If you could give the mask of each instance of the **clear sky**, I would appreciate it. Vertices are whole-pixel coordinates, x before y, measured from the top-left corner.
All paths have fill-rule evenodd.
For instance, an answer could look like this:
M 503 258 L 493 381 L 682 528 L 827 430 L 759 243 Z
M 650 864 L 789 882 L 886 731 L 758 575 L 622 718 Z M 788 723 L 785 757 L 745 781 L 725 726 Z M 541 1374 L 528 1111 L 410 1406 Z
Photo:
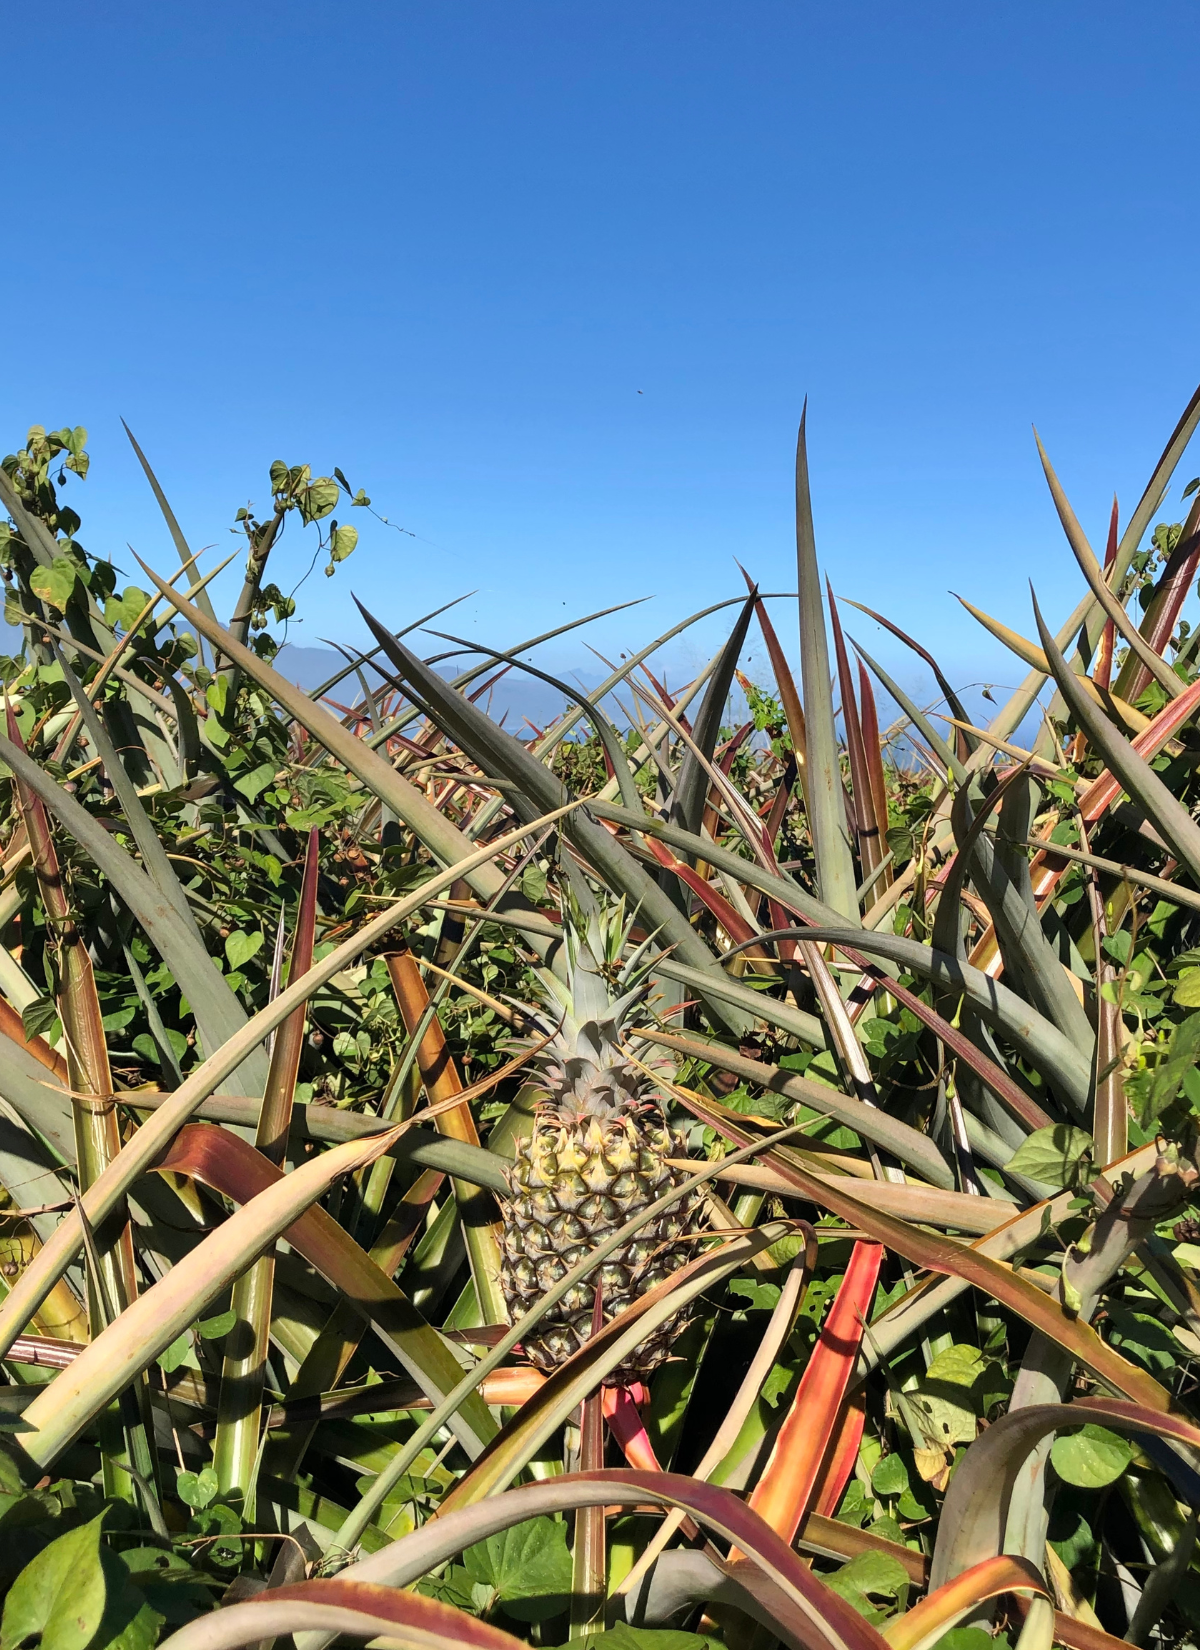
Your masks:
M 1200 374 L 1195 85 L 1200 16 L 1193 3 L 1011 0 L 1006 5 L 730 0 L 444 0 L 423 4 L 309 0 L 105 4 L 27 20 L 7 62 L 3 143 L 6 192 L 0 450 L 15 448 L 29 423 L 87 425 L 94 470 L 80 494 L 88 547 L 120 553 L 128 541 L 163 568 L 174 558 L 119 426 L 123 414 L 150 455 L 193 543 L 232 549 L 228 528 L 239 503 L 266 503 L 270 460 L 340 466 L 405 535 L 356 512 L 361 546 L 331 582 L 317 568 L 302 592 L 298 643 L 362 637 L 350 591 L 397 625 L 474 586 L 454 624 L 504 646 L 589 608 L 648 594 L 654 604 L 595 628 L 597 646 L 636 643 L 740 587 L 736 556 L 771 590 L 794 589 L 790 470 L 796 422 L 806 393 L 818 548 L 838 591 L 883 608 L 937 651 L 960 681 L 1017 676 L 947 593 L 952 587 L 1029 632 L 1028 578 L 1060 616 L 1080 590 L 1037 466 L 1029 424 L 1036 421 L 1087 530 L 1100 540 L 1114 487 L 1127 513 Z M 290 532 L 272 574 L 288 588 L 311 554 Z M 554 667 L 591 662 L 575 641 L 545 653 Z

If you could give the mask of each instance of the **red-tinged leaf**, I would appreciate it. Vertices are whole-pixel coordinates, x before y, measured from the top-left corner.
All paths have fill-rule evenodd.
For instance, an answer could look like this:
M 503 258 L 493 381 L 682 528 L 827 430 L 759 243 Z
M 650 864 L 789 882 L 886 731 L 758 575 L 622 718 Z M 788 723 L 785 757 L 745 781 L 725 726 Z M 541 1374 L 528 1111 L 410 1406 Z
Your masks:
M 775 1149 L 788 1154 L 822 1180 L 844 1182 L 850 1173 L 860 1187 L 870 1182 L 872 1202 L 889 1213 L 914 1222 L 946 1228 L 961 1234 L 989 1235 L 1006 1224 L 1011 1204 L 975 1194 L 946 1191 L 914 1180 L 873 1182 L 870 1175 L 860 1178 L 850 1165 L 861 1166 L 862 1158 L 825 1158 L 822 1153 L 782 1146 Z M 778 1196 L 788 1196 L 790 1187 L 766 1165 L 742 1165 L 729 1168 L 722 1177 L 732 1185 Z M 673 1168 L 687 1167 L 690 1161 L 681 1157 L 666 1160 Z M 713 1127 L 733 1139 L 733 1135 L 720 1124 Z M 753 1119 L 767 1129 L 766 1120 Z
M 1183 688 L 1178 677 L 1153 650 L 1108 586 L 1100 567 L 1035 430 L 1034 435 L 1043 468 L 1065 535 L 1088 585 L 1101 610 L 1112 620 L 1130 649 L 1130 656 L 1119 677 L 1115 696 L 1132 703 L 1142 689 L 1130 695 L 1129 684 L 1136 675 L 1139 663 L 1147 670 L 1147 682 L 1152 675 L 1171 697 L 1177 697 Z
M 443 1501 L 444 1510 L 472 1504 L 504 1490 L 532 1456 L 572 1412 L 649 1333 L 675 1315 L 693 1299 L 768 1247 L 772 1239 L 770 1227 L 728 1239 L 654 1284 L 587 1341 L 552 1373 L 534 1399 L 512 1420 Z
M 648 1471 L 662 1471 L 645 1426 L 637 1397 L 628 1385 L 610 1385 L 603 1388 L 603 1413 L 609 1428 L 630 1466 Z M 639 1391 L 647 1402 L 649 1395 L 642 1386 Z
M 676 699 L 653 674 L 644 662 L 640 666 L 643 674 L 647 677 L 659 698 L 670 712 L 675 712 Z M 681 713 L 678 718 L 681 725 L 689 735 L 693 731 L 690 721 Z
M 443 1397 L 461 1379 L 461 1370 L 449 1350 L 393 1282 L 322 1207 L 313 1204 L 283 1234 L 284 1239 L 332 1284 L 360 1315 L 368 1320 L 429 1396 Z M 181 1129 L 155 1166 L 160 1172 L 173 1171 L 194 1177 L 243 1206 L 287 1177 L 255 1149 L 229 1130 L 206 1124 L 190 1124 Z M 485 1440 L 495 1435 L 495 1424 L 481 1403 L 469 1399 L 463 1407 L 463 1416 Z
M 415 1382 L 408 1380 L 374 1382 L 371 1386 L 331 1393 L 321 1391 L 289 1399 L 270 1411 L 267 1424 L 273 1429 L 292 1428 L 302 1423 L 398 1410 L 429 1411 L 433 1405 Z M 531 1365 L 516 1365 L 502 1368 L 483 1378 L 479 1387 L 486 1404 L 495 1407 L 519 1407 L 537 1394 L 547 1378 Z M 461 1341 L 467 1333 L 445 1332 L 446 1340 Z
M 256 1136 L 256 1146 L 277 1167 L 283 1164 L 290 1125 L 296 1084 L 303 1045 L 306 1007 L 301 1005 L 280 1026 L 274 1037 L 267 1083 Z M 314 827 L 309 834 L 289 971 L 289 984 L 298 980 L 311 969 L 314 949 L 319 869 L 319 831 Z
M 1097 687 L 1106 692 L 1111 688 L 1112 667 L 1115 643 L 1115 625 L 1109 618 L 1104 625 L 1093 666 L 1092 675 Z M 1118 542 L 1118 499 L 1114 493 L 1103 569 L 1107 578 L 1110 574 L 1116 557 Z
M 763 1387 L 792 1331 L 819 1256 L 816 1234 L 807 1222 L 799 1222 L 805 1238 L 804 1251 L 793 1258 L 764 1332 L 735 1397 L 722 1416 L 700 1461 L 694 1466 L 693 1477 L 708 1482 L 734 1446 L 749 1415 L 758 1406 Z M 699 1535 L 696 1525 L 678 1509 L 663 1520 L 620 1585 L 620 1592 L 637 1596 L 635 1591 L 681 1528 L 689 1528 L 689 1534 Z
M 798 945 L 794 939 L 782 936 L 776 943 L 780 958 L 789 963 L 795 960 L 798 952 Z M 787 927 L 783 909 L 774 898 L 768 896 L 768 909 L 773 927 L 781 931 Z
M 439 1515 L 418 1530 L 345 1570 L 345 1579 L 380 1581 L 397 1588 L 406 1586 L 466 1546 L 533 1517 L 585 1505 L 634 1506 L 648 1501 L 666 1509 L 682 1508 L 713 1533 L 734 1545 L 777 1592 L 777 1633 L 798 1650 L 884 1650 L 885 1640 L 849 1603 L 833 1593 L 797 1554 L 732 1492 L 681 1474 L 608 1469 L 598 1472 L 567 1475 L 524 1486 Z
M 1200 560 L 1200 498 L 1194 500 L 1176 548 L 1171 554 L 1156 585 L 1149 605 L 1139 628 L 1154 654 L 1163 655 L 1174 631 L 1184 602 L 1195 581 L 1197 565 Z M 1127 699 L 1135 700 L 1144 692 L 1151 675 L 1144 663 L 1131 657 L 1123 666 L 1116 687 Z
M 1011 1592 L 1020 1592 L 1048 1599 L 1051 1595 L 1039 1571 L 1025 1559 L 1005 1554 L 982 1561 L 931 1593 L 911 1609 L 888 1624 L 883 1633 L 892 1650 L 916 1650 L 933 1642 L 984 1601 Z
M 858 1530 L 833 1518 L 823 1518 L 817 1513 L 809 1513 L 797 1538 L 797 1546 L 827 1558 L 853 1559 L 861 1553 L 882 1553 L 908 1571 L 908 1579 L 917 1587 L 924 1587 L 929 1576 L 929 1561 L 921 1554 L 875 1534 L 872 1530 Z M 1127 1650 L 1127 1641 L 1055 1609 L 1055 1642 L 1066 1646 L 1066 1650 Z M 1019 1594 L 1013 1594 L 1012 1601 L 1018 1616 L 1027 1610 L 1027 1601 Z
M 1074 1317 L 1038 1287 L 974 1247 L 966 1247 L 892 1216 L 838 1186 L 820 1179 L 770 1147 L 769 1136 L 761 1141 L 760 1158 L 789 1180 L 799 1196 L 828 1209 L 918 1267 L 960 1279 L 983 1290 L 1067 1350 L 1098 1379 L 1150 1413 L 1164 1415 L 1171 1410 L 1172 1397 L 1153 1377 L 1121 1356 L 1088 1325 Z M 752 1138 L 726 1116 L 706 1115 L 696 1096 L 676 1091 L 682 1103 L 740 1145 L 749 1144 Z
M 1200 709 L 1200 678 L 1177 698 L 1166 705 L 1132 741 L 1132 748 L 1144 761 L 1151 762 Z M 1121 782 L 1106 768 L 1080 797 L 1076 806 L 1086 826 L 1097 823 L 1123 792 Z M 1068 866 L 1060 861 L 1057 866 L 1047 862 L 1047 855 L 1053 856 L 1051 848 L 1033 857 L 1029 869 L 1039 909 L 1052 896 Z
M 1128 1650 L 1129 1641 L 1107 1633 L 1100 1628 L 1056 1610 L 1054 1620 L 1054 1642 L 1071 1650 Z M 1023 1618 L 1029 1610 L 1029 1601 L 1015 1594 L 1013 1604 L 1019 1617 Z
M 1164 1402 L 1147 1408 L 1140 1403 L 1104 1398 L 1081 1399 L 1069 1404 L 1043 1404 L 1013 1411 L 991 1425 L 971 1446 L 958 1464 L 944 1500 L 929 1581 L 934 1590 L 985 1559 L 995 1557 L 1003 1545 L 1007 1511 L 1011 1492 L 1027 1456 L 1043 1438 L 1062 1429 L 1093 1422 L 1125 1432 L 1146 1432 L 1186 1444 L 1193 1450 L 1200 1446 L 1200 1428 L 1180 1414 L 1168 1413 L 1169 1396 L 1154 1383 Z M 1122 1384 L 1105 1375 L 1106 1382 L 1121 1388 Z
M 772 797 L 763 834 L 763 839 L 773 858 L 775 845 L 781 829 L 798 775 L 798 768 L 793 757 L 788 762 Z M 751 909 L 756 908 L 756 900 Z
M 884 974 L 865 955 L 854 948 L 838 946 L 843 954 L 918 1018 L 959 1058 L 969 1065 L 1011 1113 L 1033 1130 L 1051 1125 L 1053 1121 L 1000 1066 L 981 1050 L 962 1032 L 912 992 Z M 761 936 L 764 941 L 774 939 L 782 945 L 780 934 L 788 931 L 781 928 Z M 803 923 L 812 925 L 814 920 L 794 906 L 791 911 Z
M 1110 574 L 1116 559 L 1118 548 L 1118 529 L 1119 509 L 1117 496 L 1114 491 L 1104 562 L 1104 570 L 1106 574 Z
M 883 838 L 875 812 L 874 795 L 867 764 L 859 715 L 854 692 L 853 677 L 832 587 L 827 576 L 826 587 L 833 634 L 852 787 L 852 810 L 858 842 L 861 872 L 865 876 L 875 869 L 883 855 Z
M 439 1020 L 435 1016 L 425 1033 L 418 1048 L 417 1061 L 430 1102 L 435 1105 L 462 1092 L 463 1087 L 454 1059 L 447 1047 Z M 393 987 L 406 1029 L 411 1037 L 428 1006 L 429 998 L 416 961 L 410 951 L 388 953 L 386 960 Z M 436 1121 L 439 1132 L 472 1145 L 479 1145 L 478 1133 L 468 1104 L 442 1112 Z
M 652 854 L 664 868 L 674 873 L 702 902 L 715 917 L 735 944 L 758 945 L 753 930 L 717 889 L 690 867 L 679 860 L 663 843 L 648 835 L 645 840 Z M 765 951 L 757 947 L 758 956 L 766 956 Z
M 1200 877 L 1200 831 L 1190 812 L 1154 770 L 1107 721 L 1082 692 L 1076 677 L 1050 634 L 1034 593 L 1032 599 L 1035 620 L 1055 682 L 1079 729 L 1088 733 L 1089 742 L 1154 826 L 1176 857 L 1191 869 L 1193 877 Z
M 529 1364 L 496 1370 L 481 1382 L 481 1390 L 485 1403 L 497 1407 L 519 1407 L 535 1397 L 545 1383 L 546 1377 L 541 1371 Z M 423 1397 L 418 1407 L 431 1407 L 429 1400 Z
M 850 605 L 870 616 L 909 648 L 929 666 L 953 715 L 961 720 L 967 720 L 964 710 L 958 697 L 944 675 L 934 656 L 913 638 L 881 614 L 870 608 L 849 598 L 845 598 Z M 959 731 L 958 744 L 958 754 L 963 760 L 968 753 L 965 740 Z
M 858 666 L 862 737 L 865 757 L 874 806 L 875 818 L 880 831 L 880 843 L 881 857 L 888 852 L 886 836 L 889 818 L 887 788 L 880 739 L 876 704 L 869 674 L 862 660 L 858 659 Z M 894 879 L 890 868 L 882 874 L 882 888 L 888 887 Z
M 819 1516 L 832 1517 L 836 1512 L 854 1469 L 863 1436 L 866 1415 L 865 1389 L 861 1388 L 846 1398 L 840 1411 L 834 1439 L 822 1465 L 813 1496 L 814 1510 Z
M 339 1576 L 268 1589 L 255 1597 L 200 1616 L 164 1640 L 164 1650 L 237 1650 L 241 1646 L 306 1632 L 355 1639 L 381 1638 L 409 1646 L 420 1644 L 430 1650 L 457 1645 L 473 1650 L 525 1650 L 520 1641 L 488 1623 L 431 1597 Z
M 128 1387 L 251 1262 L 307 1212 L 338 1178 L 365 1167 L 398 1140 L 405 1124 L 364 1142 L 351 1142 L 316 1156 L 284 1177 L 250 1147 L 251 1155 L 262 1168 L 277 1177 L 274 1184 L 207 1233 L 141 1295 L 131 1301 L 55 1380 L 39 1392 L 25 1411 L 21 1446 L 32 1461 L 43 1467 L 53 1462 L 109 1403 Z M 473 1433 L 459 1412 L 452 1423 L 468 1450 L 479 1451 L 493 1424 L 489 1413 L 483 1436 Z M 409 1371 L 419 1380 L 424 1376 L 439 1396 L 444 1388 L 417 1365 Z M 437 1351 L 457 1374 L 458 1364 L 438 1342 Z M 389 1349 L 402 1357 L 398 1336 L 387 1337 Z
M 802 792 L 805 790 L 807 741 L 805 717 L 793 676 L 765 605 L 760 597 L 755 600 L 755 611 L 771 664 L 781 705 L 784 711 L 796 759 Z M 755 588 L 749 574 L 741 567 L 748 589 Z
M 713 761 L 718 770 L 728 778 L 738 750 L 755 727 L 752 720 L 738 728 L 730 739 L 714 753 Z M 719 815 L 715 787 L 710 789 L 702 817 L 700 834 L 716 837 L 718 828 Z M 744 686 L 744 679 L 740 671 L 735 671 L 735 676 Z
M 750 1507 L 790 1544 L 808 1511 L 857 1359 L 863 1336 L 863 1327 L 876 1286 L 884 1249 L 877 1243 L 856 1243 L 847 1270 L 760 1479 L 751 1496 Z
M 1196 680 L 1177 698 L 1166 705 L 1132 741 L 1132 749 L 1149 763 L 1187 723 L 1200 707 L 1200 680 Z M 1085 827 L 1097 823 L 1122 794 L 1121 782 L 1106 768 L 1091 784 L 1079 799 L 1077 807 Z M 1040 911 L 1051 898 L 1069 867 L 1069 862 L 1055 856 L 1051 847 L 1034 853 L 1030 866 L 1030 875 L 1034 896 Z M 990 924 L 972 950 L 971 962 L 993 978 L 1000 978 L 1004 966 Z M 1057 818 L 1043 828 L 1047 839 Z
M 36 1367 L 63 1369 L 83 1351 L 83 1343 L 38 1335 L 23 1335 L 16 1338 L 5 1360 Z
M 714 760 L 722 772 L 727 775 L 730 773 L 736 753 L 755 727 L 753 721 L 748 721 L 740 726 L 730 738 L 714 752 Z M 742 673 L 738 670 L 736 674 L 740 682 L 742 679 Z
M 488 1321 L 507 1321 L 507 1308 L 500 1279 L 502 1265 L 497 1223 L 487 1217 L 490 1199 L 481 1205 L 479 1190 L 456 1178 L 454 1188 L 463 1223 L 473 1279 L 481 1311 Z M 464 1093 L 457 1066 L 447 1046 L 440 1022 L 436 1014 L 425 1030 L 417 1049 L 417 1063 L 430 1102 L 436 1107 Z M 430 1001 L 416 961 L 409 951 L 389 953 L 385 960 L 407 1033 L 414 1035 Z M 451 1105 L 437 1115 L 436 1126 L 441 1134 L 477 1147 L 480 1140 L 469 1104 L 465 1100 L 458 1106 Z
M 506 663 L 491 677 L 467 696 L 471 703 L 476 703 L 493 689 L 496 684 L 513 668 L 511 664 Z

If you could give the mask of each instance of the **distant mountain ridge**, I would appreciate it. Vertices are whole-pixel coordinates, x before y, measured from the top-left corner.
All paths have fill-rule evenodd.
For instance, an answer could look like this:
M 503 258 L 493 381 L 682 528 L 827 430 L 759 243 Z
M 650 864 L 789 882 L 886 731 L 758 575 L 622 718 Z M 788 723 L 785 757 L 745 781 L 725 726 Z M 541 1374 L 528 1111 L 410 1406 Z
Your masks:
M 517 735 L 526 730 L 526 718 L 541 729 L 562 712 L 567 698 L 558 690 L 514 668 L 508 672 L 479 703 L 496 721 L 505 718 L 504 726 Z M 281 648 L 273 666 L 286 678 L 307 691 L 312 691 L 335 675 L 347 663 L 342 655 L 332 650 L 287 644 Z M 356 672 L 351 672 L 331 693 L 331 697 L 348 706 L 361 700 L 361 686 Z M 373 691 L 389 685 L 368 665 L 364 670 Z M 442 665 L 441 674 L 450 674 L 448 666 Z M 591 685 L 584 678 L 584 692 Z M 476 686 L 486 680 L 484 675 Z

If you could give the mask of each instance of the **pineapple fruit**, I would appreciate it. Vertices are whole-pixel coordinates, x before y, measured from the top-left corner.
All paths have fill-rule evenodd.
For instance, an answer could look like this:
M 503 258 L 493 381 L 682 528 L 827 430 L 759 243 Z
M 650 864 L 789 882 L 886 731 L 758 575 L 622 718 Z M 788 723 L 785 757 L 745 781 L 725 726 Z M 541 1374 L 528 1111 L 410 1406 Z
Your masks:
M 588 918 L 586 935 L 577 913 L 564 917 L 570 986 L 548 978 L 546 1009 L 535 1016 L 552 1039 L 538 1059 L 544 1091 L 531 1137 L 521 1141 L 508 1176 L 510 1195 L 502 1204 L 502 1284 L 514 1323 L 597 1244 L 688 1176 L 665 1159 L 684 1155 L 684 1142 L 666 1126 L 649 1079 L 620 1048 L 623 1024 L 644 993 L 638 986 L 612 1000 L 605 969 L 627 984 L 638 958 L 619 966 L 627 935 L 619 910 Z M 575 1353 L 592 1334 L 594 1290 L 599 1282 L 605 1322 L 697 1253 L 690 1235 L 702 1227 L 703 1198 L 695 1192 L 649 1222 L 538 1321 L 522 1344 L 532 1363 L 549 1372 Z M 686 1322 L 681 1311 L 652 1334 L 607 1378 L 614 1383 L 636 1381 L 661 1363 Z

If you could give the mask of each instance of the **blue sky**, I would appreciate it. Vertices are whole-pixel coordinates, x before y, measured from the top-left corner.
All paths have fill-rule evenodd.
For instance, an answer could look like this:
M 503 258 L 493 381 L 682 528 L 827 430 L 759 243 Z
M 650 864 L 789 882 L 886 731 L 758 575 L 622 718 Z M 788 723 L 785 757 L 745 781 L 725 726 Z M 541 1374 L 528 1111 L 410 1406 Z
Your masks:
M 226 555 L 237 505 L 266 499 L 270 460 L 341 466 L 403 534 L 357 512 L 361 546 L 331 582 L 317 568 L 301 592 L 296 642 L 362 638 L 350 591 L 396 625 L 473 586 L 455 625 L 503 646 L 609 601 L 653 594 L 653 604 L 594 628 L 595 645 L 615 651 L 740 588 L 736 556 L 771 590 L 795 588 L 790 473 L 795 426 L 806 393 L 818 547 L 837 590 L 882 608 L 928 643 L 961 682 L 1016 674 L 946 592 L 954 588 L 1028 632 L 1030 576 L 1051 613 L 1066 614 L 1079 585 L 1037 467 L 1029 424 L 1035 420 L 1086 528 L 1100 540 L 1114 487 L 1127 513 L 1200 374 L 1193 113 L 1198 12 L 1179 3 L 811 4 L 803 0 L 390 4 L 184 2 L 171 7 L 109 3 L 41 23 L 5 79 L 7 234 L 0 283 L 5 328 L 0 447 L 12 449 L 30 422 L 86 424 L 94 463 L 81 502 L 87 546 L 119 555 L 129 542 L 163 568 L 173 556 L 118 422 L 123 414 L 149 453 L 191 539 Z M 271 573 L 288 588 L 312 554 L 290 531 Z M 575 640 L 544 651 L 550 669 L 591 663 Z M 712 624 L 674 659 L 679 671 L 717 640 Z M 856 617 L 852 627 L 870 647 L 877 628 Z

